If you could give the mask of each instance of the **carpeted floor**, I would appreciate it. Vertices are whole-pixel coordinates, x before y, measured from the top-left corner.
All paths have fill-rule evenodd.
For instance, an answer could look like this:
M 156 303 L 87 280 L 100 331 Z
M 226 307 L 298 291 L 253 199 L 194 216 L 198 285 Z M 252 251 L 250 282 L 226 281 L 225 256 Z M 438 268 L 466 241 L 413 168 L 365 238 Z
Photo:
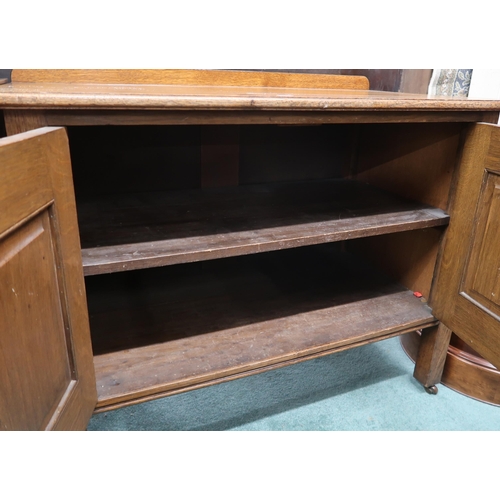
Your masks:
M 254 376 L 109 412 L 94 415 L 88 427 L 88 431 L 116 431 L 131 430 L 166 431 L 223 430 L 246 431 L 320 431 L 418 431 L 500 430 L 500 408 L 473 400 L 440 385 L 438 395 L 428 395 L 412 377 L 413 364 L 400 347 L 399 339 L 395 338 Z

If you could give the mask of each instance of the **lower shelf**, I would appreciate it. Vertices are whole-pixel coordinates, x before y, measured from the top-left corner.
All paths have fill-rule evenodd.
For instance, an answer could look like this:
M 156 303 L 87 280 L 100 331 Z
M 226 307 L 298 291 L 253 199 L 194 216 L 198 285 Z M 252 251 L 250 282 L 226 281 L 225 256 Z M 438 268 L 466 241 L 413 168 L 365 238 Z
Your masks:
M 235 378 L 397 335 L 436 324 L 429 307 L 413 296 L 412 292 L 393 282 L 351 256 L 325 245 L 155 269 L 88 277 L 87 288 L 98 391 L 98 408 L 108 409 Z

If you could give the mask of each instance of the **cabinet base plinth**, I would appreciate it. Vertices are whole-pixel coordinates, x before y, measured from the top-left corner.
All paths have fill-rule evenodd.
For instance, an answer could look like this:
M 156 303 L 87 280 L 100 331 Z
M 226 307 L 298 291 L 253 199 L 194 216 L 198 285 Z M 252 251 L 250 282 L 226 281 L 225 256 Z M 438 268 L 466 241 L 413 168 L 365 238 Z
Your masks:
M 461 341 L 453 335 L 451 344 L 448 349 L 444 370 L 441 383 L 445 386 L 459 393 L 485 403 L 500 406 L 500 371 L 487 362 L 476 354 L 469 353 L 458 346 L 462 345 Z M 410 359 L 415 362 L 420 341 L 420 334 L 417 332 L 411 332 L 400 337 L 400 341 L 403 349 Z

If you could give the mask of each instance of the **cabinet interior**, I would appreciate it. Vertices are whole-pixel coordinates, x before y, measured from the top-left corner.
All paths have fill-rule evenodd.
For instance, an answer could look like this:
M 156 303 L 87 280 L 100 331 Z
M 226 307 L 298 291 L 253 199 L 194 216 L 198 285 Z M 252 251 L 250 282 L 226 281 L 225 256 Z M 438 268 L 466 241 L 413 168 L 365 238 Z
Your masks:
M 440 243 L 449 219 L 447 208 L 462 126 L 455 123 L 383 123 L 302 126 L 252 125 L 120 126 L 68 127 L 99 397 L 98 408 L 107 409 L 219 382 L 437 324 L 432 314 L 432 281 Z M 415 298 L 413 291 L 422 292 L 423 299 Z

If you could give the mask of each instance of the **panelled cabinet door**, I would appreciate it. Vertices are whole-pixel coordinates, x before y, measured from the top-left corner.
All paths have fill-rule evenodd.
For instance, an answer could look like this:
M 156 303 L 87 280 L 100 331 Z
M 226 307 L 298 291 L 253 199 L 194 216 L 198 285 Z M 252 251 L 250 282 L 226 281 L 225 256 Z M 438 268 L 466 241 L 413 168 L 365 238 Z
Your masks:
M 87 309 L 68 144 L 65 130 L 61 128 L 43 128 L 0 140 L 0 430 L 85 430 L 95 405 L 97 398 Z
M 433 313 L 440 320 L 488 361 L 500 369 L 500 127 L 486 124 L 475 124 L 468 129 L 465 138 L 463 152 L 459 167 L 456 191 L 450 211 L 451 219 L 447 233 L 437 281 Z

